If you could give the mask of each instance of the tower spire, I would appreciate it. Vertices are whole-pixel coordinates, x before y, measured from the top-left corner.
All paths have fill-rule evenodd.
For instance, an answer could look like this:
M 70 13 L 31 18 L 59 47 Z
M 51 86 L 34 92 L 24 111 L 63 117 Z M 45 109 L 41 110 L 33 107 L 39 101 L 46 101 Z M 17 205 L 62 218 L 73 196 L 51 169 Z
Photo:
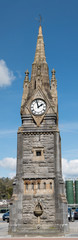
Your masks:
M 46 62 L 45 51 L 44 43 L 42 31 L 41 21 L 41 17 L 40 15 L 40 20 L 39 31 L 37 41 L 36 50 L 35 54 L 34 63 L 39 63 L 40 64 L 42 62 Z

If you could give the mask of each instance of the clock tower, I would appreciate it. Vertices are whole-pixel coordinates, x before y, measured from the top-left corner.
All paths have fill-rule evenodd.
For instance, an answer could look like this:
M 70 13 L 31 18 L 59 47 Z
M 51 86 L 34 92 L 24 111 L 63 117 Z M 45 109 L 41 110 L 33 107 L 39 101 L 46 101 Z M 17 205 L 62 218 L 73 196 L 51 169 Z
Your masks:
M 62 177 L 61 154 L 61 140 L 58 125 L 58 111 L 57 88 L 57 83 L 54 69 L 52 70 L 51 87 L 50 85 L 48 69 L 48 66 L 46 61 L 44 44 L 41 25 L 40 24 L 34 61 L 32 65 L 31 79 L 29 82 L 29 74 L 28 69 L 25 73 L 25 76 L 23 88 L 23 93 L 21 107 L 21 117 L 22 123 L 21 127 L 19 127 L 17 135 L 17 161 L 16 178 L 14 183 L 13 192 L 12 203 L 10 211 L 10 216 L 9 231 L 16 234 L 28 234 L 33 235 L 39 234 L 48 236 L 54 232 L 63 231 L 67 230 L 68 223 L 67 220 L 67 203 L 65 194 L 64 183 Z

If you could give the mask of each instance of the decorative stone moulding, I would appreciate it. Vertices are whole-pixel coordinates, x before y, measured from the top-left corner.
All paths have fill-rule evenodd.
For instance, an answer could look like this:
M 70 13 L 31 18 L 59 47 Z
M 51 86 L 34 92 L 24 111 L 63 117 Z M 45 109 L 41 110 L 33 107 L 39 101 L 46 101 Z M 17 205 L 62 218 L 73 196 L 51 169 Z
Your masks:
M 45 160 L 44 155 L 44 148 L 40 147 L 36 147 L 38 148 L 34 148 L 32 149 L 33 155 L 33 156 L 32 160 L 35 161 L 44 161 Z M 39 154 L 36 153 L 41 153 Z
M 34 213 L 35 216 L 37 217 L 41 216 L 43 212 L 41 204 L 40 205 L 39 201 L 35 208 Z
M 54 179 L 24 179 L 24 195 L 41 195 L 39 194 L 44 195 L 42 194 L 46 195 L 53 194 L 54 192 Z
M 42 132 L 22 132 L 22 134 L 27 135 L 47 135 L 51 134 L 50 135 L 55 133 L 53 132 L 57 132 L 53 130 L 54 131 L 50 131 L 46 132 L 48 131 Z M 20 133 L 19 131 L 18 133 Z

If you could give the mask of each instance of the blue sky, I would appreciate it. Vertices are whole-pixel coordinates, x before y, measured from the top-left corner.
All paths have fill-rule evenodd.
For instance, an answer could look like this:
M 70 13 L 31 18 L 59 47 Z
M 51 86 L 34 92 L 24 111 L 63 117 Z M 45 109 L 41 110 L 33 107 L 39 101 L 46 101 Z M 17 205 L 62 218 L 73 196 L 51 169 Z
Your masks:
M 55 67 L 56 72 L 58 95 L 59 117 L 59 126 L 61 137 L 62 147 L 63 169 L 63 173 L 64 177 L 73 177 L 73 178 L 78 176 L 78 0 L 33 0 L 0 0 L 0 177 L 12 177 L 15 173 L 15 168 L 17 153 L 17 129 L 21 124 L 20 109 L 23 90 L 23 83 L 26 69 L 30 70 L 29 71 L 29 79 L 31 76 L 31 71 L 35 53 L 38 31 L 39 24 L 38 19 L 40 13 L 42 16 L 42 25 L 45 48 L 46 58 L 49 68 L 49 75 L 51 80 L 51 70 Z

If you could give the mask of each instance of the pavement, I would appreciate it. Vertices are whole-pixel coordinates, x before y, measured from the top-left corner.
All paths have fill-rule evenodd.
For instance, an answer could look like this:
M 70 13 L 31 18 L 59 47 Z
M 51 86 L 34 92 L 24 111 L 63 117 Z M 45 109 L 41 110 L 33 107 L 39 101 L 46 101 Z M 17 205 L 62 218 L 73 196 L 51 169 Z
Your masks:
M 11 238 L 11 240 L 20 240 L 18 239 L 23 240 L 37 240 L 35 239 L 40 240 L 49 240 L 47 239 L 54 240 L 59 240 L 57 239 L 66 240 L 67 238 L 66 237 L 62 238 L 59 237 L 59 238 L 54 237 L 56 238 L 52 237 L 54 238 L 44 238 L 40 237 L 42 238 L 36 237 L 37 238 L 32 238 L 28 237 L 30 238 Z M 5 240 L 5 238 L 0 238 L 0 240 Z M 74 240 L 78 239 L 78 238 L 72 238 L 72 240 Z M 10 238 L 6 238 L 9 239 L 10 240 Z M 71 238 L 68 239 L 71 240 Z
M 73 239 L 71 240 L 75 240 L 78 239 L 78 220 L 77 220 L 73 222 L 69 222 L 69 232 L 63 236 L 55 237 L 44 237 L 40 236 L 32 237 L 24 236 L 26 237 L 13 237 L 10 235 L 8 235 L 8 227 L 9 223 L 1 221 L 3 220 L 1 218 L 0 220 L 0 240 L 9 240 L 7 239 L 12 240 L 20 240 L 18 239 L 23 240 L 37 240 L 35 239 L 40 240 L 49 240 L 47 239 L 53 240 L 57 240 L 61 239 L 62 240 L 66 240 L 68 238 L 69 240 Z

